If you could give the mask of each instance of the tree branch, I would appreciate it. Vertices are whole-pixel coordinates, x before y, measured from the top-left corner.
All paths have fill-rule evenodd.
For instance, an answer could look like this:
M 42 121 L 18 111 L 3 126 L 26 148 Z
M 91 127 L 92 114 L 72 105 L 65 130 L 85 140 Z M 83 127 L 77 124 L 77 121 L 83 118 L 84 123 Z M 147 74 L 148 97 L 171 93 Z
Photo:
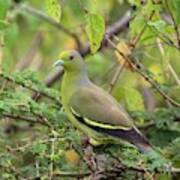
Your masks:
M 172 20 L 174 27 L 174 29 L 176 34 L 177 40 L 177 45 L 179 49 L 180 47 L 180 36 L 178 28 L 178 26 L 172 12 L 169 6 L 169 4 L 167 0 L 165 0 L 165 3 L 168 11 Z
M 117 49 L 117 51 L 127 62 L 128 63 L 129 63 L 134 70 L 138 73 L 148 82 L 159 92 L 162 96 L 163 97 L 167 100 L 172 104 L 177 107 L 180 107 L 180 103 L 179 103 L 166 94 L 164 91 L 162 91 L 158 84 L 150 77 L 145 73 L 142 70 L 142 64 L 139 64 L 137 60 L 136 60 L 132 57 L 130 57 L 130 58 L 125 55 L 120 51 L 119 50 L 113 42 L 109 39 L 108 40 L 109 42 L 116 51 Z M 147 71 L 143 66 L 143 70 L 145 71 L 145 70 Z
M 100 50 L 105 46 L 108 44 L 107 38 L 111 38 L 114 35 L 116 35 L 122 32 L 126 29 L 128 28 L 128 26 L 130 19 L 130 10 L 128 10 L 119 20 L 107 28 L 106 35 L 103 40 L 101 46 L 99 50 Z M 44 81 L 47 86 L 52 86 L 63 74 L 63 69 L 62 68 L 56 69 L 57 70 L 48 74 Z M 80 53 L 83 57 L 88 55 L 89 53 L 90 55 L 90 47 L 88 43 L 85 43 L 82 47 Z
M 70 36 L 74 39 L 75 39 L 76 42 L 79 49 L 81 49 L 81 43 L 78 37 L 75 33 L 71 31 L 67 28 L 62 25 L 54 20 L 53 19 L 42 12 L 38 10 L 24 4 L 20 6 L 15 4 L 14 2 L 14 7 L 20 10 L 19 12 L 21 13 L 23 12 L 21 11 L 26 12 L 48 23 L 53 26 L 59 30 L 63 32 L 69 36 Z
M 52 176 L 55 177 L 67 177 L 71 178 L 69 177 L 74 178 L 83 178 L 89 176 L 90 176 L 91 173 L 89 172 L 78 173 L 72 172 L 54 172 Z
M 137 44 L 140 40 L 140 39 L 144 33 L 148 25 L 147 23 L 150 19 L 151 20 L 155 13 L 155 11 L 152 11 L 145 24 L 137 36 L 133 39 L 132 39 L 131 43 L 130 43 L 134 50 Z
M 119 65 L 111 81 L 109 85 L 108 92 L 111 93 L 119 78 L 119 77 L 123 70 L 126 63 L 126 62 L 125 60 L 121 66 Z
M 34 123 L 32 124 L 37 123 L 44 125 L 48 127 L 51 127 L 49 123 L 47 123 L 43 120 L 36 120 L 35 118 L 31 117 L 29 117 L 21 115 L 17 115 L 5 113 L 3 113 L 0 115 L 6 118 L 14 119 L 21 120 L 25 121 L 29 123 Z
M 60 101 L 55 97 L 50 95 L 45 92 L 38 90 L 35 88 L 31 86 L 21 82 L 17 81 L 9 76 L 5 76 L 4 74 L 0 73 L 0 77 L 1 77 L 7 80 L 8 81 L 13 82 L 23 87 L 24 87 L 37 94 L 40 94 L 45 97 L 54 101 L 59 105 L 61 105 Z
M 29 48 L 24 56 L 20 59 L 16 65 L 15 70 L 19 70 L 20 71 L 24 69 L 29 66 L 29 65 L 35 56 L 38 50 L 42 43 L 42 32 L 37 32 L 32 41 Z
M 150 172 L 150 171 L 141 167 L 127 167 L 121 164 L 119 164 L 119 165 L 113 168 L 114 169 L 107 170 L 107 169 L 99 171 L 100 172 L 96 172 L 97 174 L 95 175 L 102 175 L 103 177 L 105 176 L 106 178 L 111 177 L 112 177 L 112 173 L 114 173 L 116 178 L 119 177 L 120 173 L 121 173 L 128 170 L 137 172 L 145 174 L 145 173 Z M 68 172 L 55 172 L 53 173 L 53 177 L 62 177 L 81 178 L 86 177 L 92 175 L 92 174 L 89 170 L 89 172 L 80 173 Z M 171 168 L 168 170 L 164 172 L 168 172 L 176 174 L 180 174 L 180 169 L 176 168 Z M 165 171 L 159 171 L 156 173 L 161 173 Z

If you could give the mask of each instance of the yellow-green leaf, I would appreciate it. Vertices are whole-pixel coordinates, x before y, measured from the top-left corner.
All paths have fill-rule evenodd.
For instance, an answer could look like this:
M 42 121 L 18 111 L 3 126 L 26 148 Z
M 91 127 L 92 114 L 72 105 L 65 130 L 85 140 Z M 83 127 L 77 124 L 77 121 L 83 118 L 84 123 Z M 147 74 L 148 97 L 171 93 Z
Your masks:
M 0 20 L 4 20 L 6 16 L 8 8 L 9 8 L 10 2 L 9 0 L 0 0 Z
M 129 88 L 125 88 L 125 100 L 127 107 L 128 110 L 131 111 L 144 111 L 145 109 L 144 105 L 143 98 L 139 91 L 132 87 L 127 87 Z M 139 119 L 142 124 L 144 121 L 143 119 Z
M 103 38 L 105 31 L 105 24 L 104 19 L 101 15 L 97 14 L 87 14 L 86 19 L 87 24 L 86 26 L 86 30 L 88 37 L 88 38 L 90 42 L 90 48 L 92 53 L 95 53 L 99 48 L 103 39 Z
M 166 24 L 166 22 L 162 20 L 159 20 L 155 21 L 149 21 L 148 24 L 149 26 L 153 27 L 160 32 L 165 28 Z
M 129 87 L 125 89 L 125 98 L 128 110 L 133 111 L 140 110 L 140 111 L 144 110 L 144 105 L 143 98 L 139 91 L 134 88 L 130 87 Z
M 175 85 L 177 86 L 173 86 L 169 89 L 169 93 L 170 97 L 171 97 L 177 101 L 178 102 L 180 102 L 180 85 Z
M 46 0 L 46 7 L 48 15 L 54 19 L 55 21 L 60 22 L 61 14 L 61 7 L 58 1 L 59 0 Z

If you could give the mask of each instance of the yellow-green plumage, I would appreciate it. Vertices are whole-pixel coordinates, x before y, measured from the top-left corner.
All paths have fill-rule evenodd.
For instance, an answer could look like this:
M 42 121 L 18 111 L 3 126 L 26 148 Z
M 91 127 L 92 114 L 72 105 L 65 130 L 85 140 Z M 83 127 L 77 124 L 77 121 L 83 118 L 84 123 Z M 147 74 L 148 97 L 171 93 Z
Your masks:
M 56 65 L 63 65 L 65 72 L 63 79 L 61 92 L 62 98 L 62 103 L 69 118 L 73 125 L 93 139 L 97 142 L 103 143 L 107 140 L 112 139 L 120 139 L 125 140 L 137 146 L 139 150 L 144 152 L 148 151 L 152 149 L 150 145 L 147 141 L 141 134 L 134 125 L 130 117 L 120 106 L 114 98 L 102 89 L 91 82 L 88 77 L 85 64 L 82 58 L 78 52 L 74 51 L 64 51 L 60 56 L 61 60 L 56 62 Z

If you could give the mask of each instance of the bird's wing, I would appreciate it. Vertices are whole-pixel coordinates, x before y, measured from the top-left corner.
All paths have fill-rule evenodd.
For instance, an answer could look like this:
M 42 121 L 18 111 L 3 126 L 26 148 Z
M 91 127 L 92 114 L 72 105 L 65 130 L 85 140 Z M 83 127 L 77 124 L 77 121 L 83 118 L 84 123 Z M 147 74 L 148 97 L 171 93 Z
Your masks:
M 128 115 L 120 106 L 113 97 L 103 90 L 95 85 L 89 86 L 82 86 L 76 89 L 76 90 L 72 95 L 69 102 L 69 106 L 71 113 L 75 116 L 77 120 L 89 127 L 99 132 L 116 138 L 120 138 L 125 140 L 133 144 L 138 147 L 141 152 L 148 152 L 152 150 L 152 147 L 146 139 L 134 125 L 131 119 Z
M 87 86 L 78 88 L 73 94 L 70 99 L 69 103 L 69 107 L 71 111 L 75 116 L 80 117 L 79 119 L 88 125 L 107 129 L 117 129 L 128 130 L 132 128 L 133 127 L 133 123 L 128 115 L 120 106 L 113 97 L 103 90 L 96 86 L 92 85 L 91 86 Z

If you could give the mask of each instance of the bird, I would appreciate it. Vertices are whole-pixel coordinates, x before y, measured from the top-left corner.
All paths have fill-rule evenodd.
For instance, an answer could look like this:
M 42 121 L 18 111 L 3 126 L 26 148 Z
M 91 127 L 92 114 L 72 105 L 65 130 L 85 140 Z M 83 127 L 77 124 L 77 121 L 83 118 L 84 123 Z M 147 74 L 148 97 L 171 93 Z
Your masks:
M 79 52 L 75 50 L 66 50 L 61 53 L 58 60 L 54 64 L 55 67 L 60 66 L 64 67 L 64 73 L 62 82 L 61 87 L 61 92 L 62 104 L 67 115 L 72 124 L 79 130 L 85 133 L 89 138 L 91 144 L 96 146 L 104 143 L 112 142 L 112 140 L 116 140 L 125 141 L 136 146 L 139 151 L 143 153 L 148 153 L 154 151 L 152 146 L 144 135 L 140 131 L 135 125 L 131 117 L 125 110 L 116 100 L 116 99 L 103 89 L 95 84 L 89 79 L 85 62 L 83 58 Z

